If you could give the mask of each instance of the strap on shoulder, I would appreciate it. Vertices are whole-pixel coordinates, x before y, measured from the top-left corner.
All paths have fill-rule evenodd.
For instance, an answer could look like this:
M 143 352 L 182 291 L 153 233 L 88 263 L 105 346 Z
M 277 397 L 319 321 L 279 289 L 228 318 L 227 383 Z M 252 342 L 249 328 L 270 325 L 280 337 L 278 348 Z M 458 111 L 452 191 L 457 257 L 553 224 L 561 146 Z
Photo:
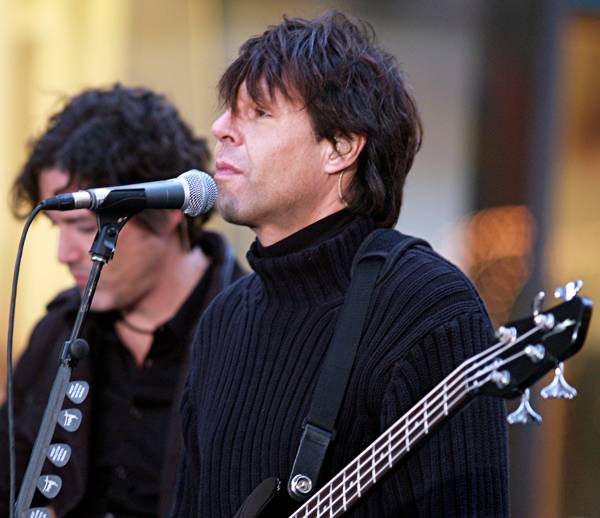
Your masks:
M 380 258 L 384 261 L 376 283 L 381 282 L 387 275 L 391 268 L 406 251 L 411 248 L 419 245 L 431 248 L 428 242 L 423 239 L 404 234 L 394 229 L 384 228 L 377 229 L 370 233 L 361 244 L 354 258 L 351 270 L 351 276 L 353 277 L 358 263 L 366 259 L 374 257 Z
M 334 333 L 317 381 L 309 412 L 304 424 L 300 443 L 288 482 L 288 492 L 294 500 L 305 501 L 316 489 L 320 471 L 329 445 L 335 436 L 335 423 L 345 393 L 364 325 L 373 290 L 378 280 L 382 279 L 390 268 L 407 249 L 422 244 L 429 246 L 425 241 L 388 229 L 378 229 L 367 236 L 356 253 L 351 270 L 351 281 L 335 327 Z

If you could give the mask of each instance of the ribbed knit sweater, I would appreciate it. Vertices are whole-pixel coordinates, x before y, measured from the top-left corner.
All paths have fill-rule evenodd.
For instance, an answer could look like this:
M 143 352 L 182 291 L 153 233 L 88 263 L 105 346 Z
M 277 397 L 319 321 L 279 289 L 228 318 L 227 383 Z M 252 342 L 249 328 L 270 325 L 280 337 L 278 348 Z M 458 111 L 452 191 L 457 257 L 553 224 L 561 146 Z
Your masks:
M 267 477 L 287 477 L 290 472 L 313 391 L 350 279 L 350 270 L 355 251 L 375 225 L 366 217 L 356 217 L 333 237 L 297 252 L 273 257 L 255 243 L 247 255 L 254 272 L 223 292 L 205 313 L 194 340 L 192 361 L 182 405 L 185 448 L 173 510 L 174 517 L 230 518 L 257 484 Z M 426 246 L 418 246 L 408 250 L 375 289 L 347 391 L 338 418 L 338 432 L 325 460 L 322 481 L 330 479 L 457 365 L 491 343 L 492 331 L 483 303 L 463 273 Z M 506 441 L 503 402 L 480 396 L 424 440 L 387 478 L 370 490 L 347 515 L 358 517 L 497 517 L 508 516 Z

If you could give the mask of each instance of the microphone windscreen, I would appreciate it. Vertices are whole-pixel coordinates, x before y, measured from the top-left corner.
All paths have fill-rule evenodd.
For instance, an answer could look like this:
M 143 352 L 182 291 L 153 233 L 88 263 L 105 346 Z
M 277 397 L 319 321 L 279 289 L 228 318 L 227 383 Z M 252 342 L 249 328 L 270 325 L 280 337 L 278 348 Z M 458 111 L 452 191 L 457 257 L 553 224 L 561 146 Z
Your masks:
M 189 191 L 189 198 L 185 208 L 183 208 L 183 212 L 188 215 L 193 217 L 207 212 L 214 207 L 217 199 L 218 193 L 217 185 L 212 177 L 206 173 L 196 170 L 190 170 L 177 177 L 182 180 L 188 185 Z

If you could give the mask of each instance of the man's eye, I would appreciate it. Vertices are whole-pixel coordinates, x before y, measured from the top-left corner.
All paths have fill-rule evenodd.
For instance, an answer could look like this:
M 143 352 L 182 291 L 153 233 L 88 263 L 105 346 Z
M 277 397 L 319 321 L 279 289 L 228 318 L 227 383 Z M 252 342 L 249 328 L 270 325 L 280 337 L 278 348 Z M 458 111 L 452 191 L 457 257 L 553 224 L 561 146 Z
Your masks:
M 270 117 L 270 113 L 258 107 L 257 106 L 254 110 L 257 117 L 260 118 L 266 117 Z
M 97 229 L 96 225 L 92 225 L 94 226 L 83 226 L 77 227 L 77 229 L 79 232 L 86 233 L 92 233 L 97 231 Z

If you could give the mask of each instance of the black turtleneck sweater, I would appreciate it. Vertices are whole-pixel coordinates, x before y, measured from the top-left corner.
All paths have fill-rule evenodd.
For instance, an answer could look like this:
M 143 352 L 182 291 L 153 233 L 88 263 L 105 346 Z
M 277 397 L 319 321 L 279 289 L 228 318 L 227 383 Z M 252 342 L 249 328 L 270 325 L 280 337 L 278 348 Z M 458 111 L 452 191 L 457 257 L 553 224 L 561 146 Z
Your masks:
M 182 405 L 185 448 L 175 499 L 173 517 L 230 518 L 257 484 L 267 477 L 287 478 L 290 472 L 313 391 L 350 279 L 349 274 L 354 253 L 374 226 L 370 219 L 338 213 L 266 249 L 256 241 L 247 255 L 255 274 L 245 277 L 221 294 L 204 314 L 194 339 L 192 360 Z M 482 302 L 465 275 L 426 246 L 416 246 L 403 255 L 386 278 L 375 289 L 347 391 L 338 419 L 338 431 L 323 468 L 323 480 L 328 480 L 373 441 L 459 363 L 484 348 L 492 340 L 492 331 Z M 506 442 L 503 403 L 489 398 L 476 398 L 467 408 L 439 428 L 351 510 L 348 517 L 492 517 L 508 516 Z

